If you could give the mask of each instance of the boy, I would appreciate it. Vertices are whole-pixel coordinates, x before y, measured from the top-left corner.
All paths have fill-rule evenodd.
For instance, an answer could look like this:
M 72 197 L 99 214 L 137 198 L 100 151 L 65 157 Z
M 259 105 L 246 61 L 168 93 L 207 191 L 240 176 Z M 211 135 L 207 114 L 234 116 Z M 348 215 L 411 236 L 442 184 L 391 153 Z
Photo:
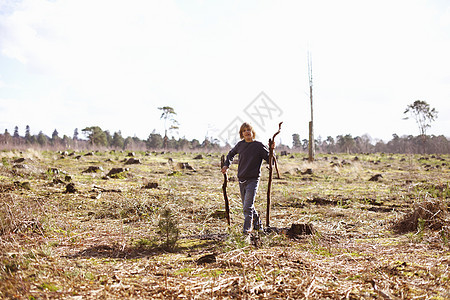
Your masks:
M 221 170 L 223 174 L 226 174 L 231 163 L 235 155 L 239 153 L 238 175 L 240 191 L 243 207 L 244 220 L 243 229 L 243 234 L 249 234 L 253 230 L 262 230 L 262 224 L 259 215 L 255 208 L 254 203 L 258 187 L 260 175 L 260 170 L 263 159 L 269 162 L 269 150 L 260 142 L 255 140 L 255 132 L 252 126 L 247 123 L 243 123 L 240 128 L 239 132 L 241 140 L 236 144 L 234 148 L 230 150 L 226 158 L 224 165 Z

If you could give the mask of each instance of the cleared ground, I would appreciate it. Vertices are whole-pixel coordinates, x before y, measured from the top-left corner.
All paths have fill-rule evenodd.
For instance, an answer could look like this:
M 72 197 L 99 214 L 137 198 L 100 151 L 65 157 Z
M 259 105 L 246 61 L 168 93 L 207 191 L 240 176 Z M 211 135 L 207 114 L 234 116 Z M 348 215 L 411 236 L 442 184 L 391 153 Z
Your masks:
M 130 298 L 198 299 L 243 298 L 300 299 L 304 298 L 337 299 L 450 299 L 450 252 L 449 205 L 450 157 L 388 154 L 319 155 L 314 163 L 306 162 L 304 154 L 289 154 L 278 158 L 281 178 L 273 180 L 270 225 L 279 228 L 288 228 L 293 224 L 311 224 L 317 232 L 311 235 L 299 235 L 292 238 L 276 233 L 261 235 L 249 245 L 240 234 L 243 219 L 236 176 L 237 164 L 231 167 L 228 187 L 231 209 L 232 225 L 228 228 L 224 214 L 222 187 L 223 177 L 220 171 L 220 153 L 164 153 L 92 152 L 40 152 L 29 150 L 0 152 L 0 297 L 23 299 L 107 299 Z M 266 198 L 268 171 L 264 164 L 256 206 L 265 224 Z M 119 173 L 107 175 L 114 168 L 124 168 Z

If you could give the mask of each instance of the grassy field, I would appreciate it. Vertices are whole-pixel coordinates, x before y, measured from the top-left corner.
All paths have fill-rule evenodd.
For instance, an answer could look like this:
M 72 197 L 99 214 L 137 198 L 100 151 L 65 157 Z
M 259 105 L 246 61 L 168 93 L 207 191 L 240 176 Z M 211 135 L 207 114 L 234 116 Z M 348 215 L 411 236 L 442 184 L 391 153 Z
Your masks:
M 260 234 L 249 244 L 240 234 L 243 219 L 236 177 L 237 164 L 230 167 L 228 189 L 231 208 L 231 227 L 226 226 L 222 189 L 223 176 L 220 172 L 220 153 L 70 152 L 69 153 L 27 151 L 0 151 L 0 297 L 14 299 L 151 299 L 247 299 L 450 299 L 450 252 L 449 203 L 450 157 L 389 154 L 318 155 L 315 163 L 306 162 L 304 154 L 295 153 L 278 157 L 281 178 L 273 180 L 270 225 L 277 228 L 290 228 L 292 224 L 308 224 L 316 230 L 313 234 L 290 237 L 282 233 Z M 268 171 L 264 164 L 257 200 L 257 207 L 265 224 L 266 198 Z

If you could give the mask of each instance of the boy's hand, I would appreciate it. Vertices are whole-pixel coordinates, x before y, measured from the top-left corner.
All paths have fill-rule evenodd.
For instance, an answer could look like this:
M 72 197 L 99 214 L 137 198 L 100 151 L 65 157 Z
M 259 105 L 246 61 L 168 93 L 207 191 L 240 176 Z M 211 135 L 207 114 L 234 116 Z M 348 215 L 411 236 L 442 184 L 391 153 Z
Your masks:
M 227 166 L 223 166 L 221 170 L 222 173 L 225 174 L 227 173 L 228 167 Z

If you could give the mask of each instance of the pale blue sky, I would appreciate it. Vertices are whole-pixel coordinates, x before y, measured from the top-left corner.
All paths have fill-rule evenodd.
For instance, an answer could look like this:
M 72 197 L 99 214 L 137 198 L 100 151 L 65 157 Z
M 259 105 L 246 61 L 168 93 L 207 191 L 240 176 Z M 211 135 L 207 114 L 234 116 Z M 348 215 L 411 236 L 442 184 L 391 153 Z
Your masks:
M 440 112 L 428 133 L 450 135 L 450 2 L 442 0 L 318 1 L 166 1 L 30 0 L 0 0 L 0 132 L 18 125 L 21 136 L 29 124 L 33 135 L 40 130 L 49 135 L 56 129 L 62 134 L 72 136 L 74 130 L 96 125 L 113 133 L 121 129 L 123 135 L 146 139 L 153 130 L 163 133 L 163 124 L 157 107 L 169 105 L 176 110 L 180 125 L 179 136 L 203 140 L 206 135 L 218 137 L 234 119 L 249 120 L 244 109 L 263 91 L 282 111 L 256 130 L 263 141 L 275 132 L 278 121 L 284 121 L 280 142 L 291 145 L 292 133 L 299 133 L 302 139 L 307 137 L 309 116 L 307 50 L 312 52 L 315 108 L 315 135 L 324 138 L 340 134 L 369 135 L 375 139 L 389 140 L 393 134 L 419 134 L 414 120 L 402 120 L 405 107 L 418 99 L 425 100 Z

